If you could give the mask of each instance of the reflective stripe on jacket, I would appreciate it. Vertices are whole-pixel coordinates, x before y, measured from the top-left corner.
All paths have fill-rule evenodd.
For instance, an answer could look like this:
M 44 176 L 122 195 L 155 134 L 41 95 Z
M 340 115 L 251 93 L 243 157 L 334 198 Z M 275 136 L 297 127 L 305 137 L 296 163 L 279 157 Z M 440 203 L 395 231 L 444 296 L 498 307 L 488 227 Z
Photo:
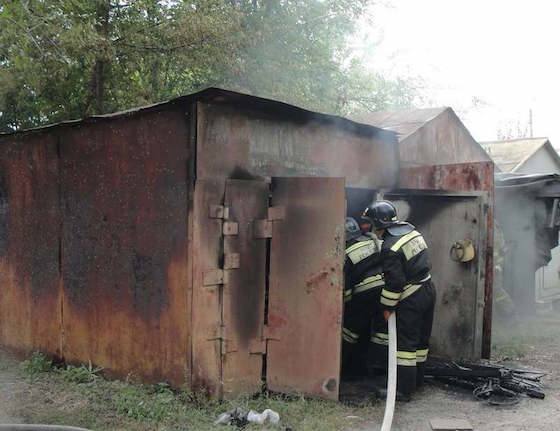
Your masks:
M 387 229 L 381 251 L 381 258 L 386 286 L 382 288 L 380 301 L 384 309 L 392 310 L 398 305 L 399 301 L 403 300 L 418 290 L 422 284 L 430 279 L 431 265 L 428 254 L 428 247 L 422 235 L 410 225 L 410 231 L 402 235 L 392 235 Z

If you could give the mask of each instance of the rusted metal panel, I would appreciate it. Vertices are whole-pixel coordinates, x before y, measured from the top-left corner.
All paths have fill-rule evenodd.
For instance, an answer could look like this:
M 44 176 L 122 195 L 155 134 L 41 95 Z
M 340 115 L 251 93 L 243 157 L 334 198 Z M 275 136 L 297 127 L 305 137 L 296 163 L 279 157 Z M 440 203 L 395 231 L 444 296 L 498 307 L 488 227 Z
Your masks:
M 478 142 L 474 140 L 470 133 L 451 108 L 445 108 L 437 117 L 425 123 L 410 135 L 401 139 L 399 143 L 399 149 L 401 165 L 408 162 L 430 165 L 439 165 L 468 162 L 491 162 L 490 158 Z
M 490 192 L 493 188 L 493 162 L 479 162 L 477 163 L 467 163 L 444 165 L 431 165 L 402 167 L 400 172 L 399 183 L 399 188 L 416 189 L 439 190 L 462 191 L 486 191 Z
M 23 352 L 38 350 L 61 357 L 61 319 L 59 263 L 59 239 L 60 223 L 58 179 L 57 135 L 46 136 L 15 137 L 9 142 L 3 142 L 0 149 L 0 342 L 7 347 Z
M 485 294 L 483 318 L 483 330 L 481 353 L 482 358 L 490 359 L 491 353 L 492 310 L 493 298 L 493 279 L 494 271 L 493 254 L 494 232 L 494 189 L 489 194 L 489 204 L 485 207 L 487 224 L 486 239 L 486 247 L 485 284 Z
M 494 164 L 490 162 L 469 163 L 429 166 L 412 166 L 400 168 L 399 188 L 405 189 L 443 190 L 456 191 L 481 191 L 486 192 L 488 197 L 487 202 L 483 207 L 486 220 L 484 232 L 486 248 L 479 253 L 480 258 L 485 260 L 483 267 L 483 274 L 485 286 L 485 291 L 482 346 L 481 351 L 482 358 L 490 357 L 491 342 L 492 302 L 493 270 L 493 228 L 494 206 Z
M 398 162 L 397 145 L 394 136 L 387 136 L 339 127 L 337 123 L 327 123 L 311 119 L 304 122 L 291 117 L 275 116 L 248 108 L 198 102 L 197 107 L 199 122 L 197 170 L 197 178 L 221 177 L 243 179 L 276 176 L 306 176 L 345 177 L 348 185 L 368 188 L 391 187 L 396 184 L 398 176 Z
M 63 220 L 62 237 L 62 273 L 64 285 L 64 357 L 71 362 L 84 362 L 89 360 L 104 367 L 109 373 L 124 376 L 130 373 L 150 382 L 166 380 L 176 387 L 188 382 L 190 363 L 190 332 L 187 324 L 190 305 L 187 246 L 189 193 L 188 171 L 192 158 L 187 124 L 183 111 L 153 113 L 65 130 L 61 139 L 60 153 L 61 203 Z
M 437 291 L 436 314 L 430 349 L 435 355 L 454 358 L 480 359 L 481 351 L 485 280 L 484 279 L 486 240 L 486 216 L 484 209 L 486 194 L 467 196 L 442 195 L 418 192 L 409 194 L 397 195 L 388 194 L 385 197 L 395 202 L 398 208 L 401 199 L 407 202 L 410 214 L 404 216 L 422 232 L 428 245 L 432 264 L 432 278 Z M 469 262 L 457 262 L 451 258 L 451 249 L 455 243 L 465 239 L 470 240 L 475 248 L 475 259 Z
M 192 386 L 195 391 L 203 391 L 218 398 L 222 396 L 222 360 L 221 356 L 222 348 L 222 285 L 224 281 L 224 273 L 221 263 L 223 251 L 223 220 L 214 217 L 214 213 L 209 210 L 209 205 L 222 205 L 225 191 L 225 180 L 197 180 L 194 193 L 193 226 L 193 240 L 191 246 L 193 262 L 193 282 L 192 317 Z M 215 275 L 210 284 L 208 278 L 211 273 Z
M 274 178 L 272 185 L 272 204 L 285 206 L 285 220 L 273 221 L 273 236 L 271 242 L 268 328 L 270 332 L 267 353 L 267 387 L 274 391 L 289 393 L 302 393 L 330 399 L 338 399 L 339 381 L 342 307 L 344 236 L 345 199 L 344 180 L 340 178 Z
M 474 139 L 464 125 L 451 108 L 447 107 L 441 107 L 388 112 L 375 112 L 363 114 L 362 119 L 365 123 L 395 131 L 399 134 L 399 150 L 401 166 L 412 163 L 428 165 L 437 165 L 467 162 L 487 162 L 491 160 L 480 144 Z
M 254 221 L 267 216 L 269 187 L 267 183 L 260 181 L 236 180 L 228 180 L 226 186 L 225 205 L 230 208 L 229 220 L 238 224 L 239 228 L 238 235 L 224 237 L 224 256 L 235 254 L 239 255 L 239 268 L 228 270 L 227 284 L 223 286 L 223 323 L 227 349 L 223 354 L 223 362 L 222 366 L 224 397 L 232 398 L 257 392 L 261 388 L 262 382 L 261 377 L 263 360 L 262 353 L 265 295 L 266 265 L 266 239 L 257 237 L 254 232 L 255 226 Z

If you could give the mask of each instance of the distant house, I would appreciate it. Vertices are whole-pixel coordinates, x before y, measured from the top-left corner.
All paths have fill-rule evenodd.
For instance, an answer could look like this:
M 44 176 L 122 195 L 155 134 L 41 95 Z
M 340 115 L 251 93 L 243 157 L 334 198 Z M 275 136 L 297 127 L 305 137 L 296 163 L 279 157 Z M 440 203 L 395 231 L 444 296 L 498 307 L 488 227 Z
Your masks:
M 399 155 L 401 166 L 412 165 L 436 165 L 481 162 L 487 162 L 492 161 L 479 143 L 472 136 L 460 119 L 450 107 L 433 108 L 406 110 L 390 112 L 374 112 L 361 115 L 357 120 L 371 125 L 396 132 L 399 140 Z
M 560 168 L 560 156 L 546 137 L 486 142 L 480 143 L 495 163 L 498 172 L 496 182 L 496 213 L 506 235 L 509 235 L 508 256 L 505 263 L 510 262 L 510 269 L 505 268 L 505 287 L 509 289 L 517 304 L 527 308 L 530 302 L 549 302 L 560 298 L 560 247 L 558 247 L 558 215 L 560 208 L 559 180 Z M 536 269 L 534 280 L 534 294 L 531 288 L 533 280 L 530 274 Z M 527 254 L 532 247 L 536 253 L 533 257 Z M 534 247 L 527 246 L 534 243 Z
M 501 141 L 481 142 L 482 146 L 495 163 L 499 172 L 525 174 L 560 173 L 560 156 L 551 144 L 548 138 L 544 137 L 540 138 L 525 138 Z

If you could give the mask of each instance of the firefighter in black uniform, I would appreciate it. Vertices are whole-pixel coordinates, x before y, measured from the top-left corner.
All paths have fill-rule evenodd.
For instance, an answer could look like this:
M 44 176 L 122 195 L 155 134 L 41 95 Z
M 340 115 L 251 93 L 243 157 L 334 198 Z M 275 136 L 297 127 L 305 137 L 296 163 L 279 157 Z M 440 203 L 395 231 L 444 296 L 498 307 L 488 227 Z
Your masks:
M 365 209 L 362 217 L 372 222 L 376 234 L 383 242 L 381 249 L 381 261 L 384 274 L 385 285 L 381 293 L 380 301 L 385 320 L 389 319 L 391 313 L 396 310 L 397 342 L 397 392 L 401 400 L 407 401 L 415 389 L 423 384 L 424 378 L 425 362 L 427 358 L 433 318 L 436 294 L 430 275 L 431 265 L 425 240 L 412 224 L 398 221 L 396 209 L 393 204 L 387 201 L 377 201 Z
M 358 224 L 355 219 L 348 217 L 345 225 L 346 237 L 346 245 L 344 271 L 345 279 L 344 302 L 344 323 L 342 331 L 343 344 L 342 357 L 342 374 L 346 378 L 366 375 L 367 370 L 366 364 L 372 319 L 385 323 L 383 319 L 380 301 L 381 290 L 384 285 L 380 261 L 379 247 L 376 239 L 363 235 Z

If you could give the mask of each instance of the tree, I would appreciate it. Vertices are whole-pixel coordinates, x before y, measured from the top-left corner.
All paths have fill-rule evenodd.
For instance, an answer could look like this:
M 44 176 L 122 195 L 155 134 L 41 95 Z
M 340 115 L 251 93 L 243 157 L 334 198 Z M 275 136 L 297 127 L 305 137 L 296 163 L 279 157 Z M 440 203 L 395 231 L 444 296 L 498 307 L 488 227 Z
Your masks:
M 232 10 L 228 1 L 159 2 L 154 0 L 139 0 L 126 3 L 121 0 L 23 0 L 7 3 L 0 12 L 0 107 L 0 129 L 11 130 L 117 110 L 158 101 L 215 81 L 217 72 L 226 68 L 230 60 L 230 52 L 239 49 L 240 14 Z
M 319 111 L 345 114 L 361 107 L 381 108 L 396 100 L 405 105 L 410 100 L 401 96 L 414 93 L 405 81 L 392 81 L 365 71 L 356 60 L 345 66 L 345 60 L 349 55 L 348 38 L 369 0 L 165 0 L 11 0 L 0 6 L 0 131 L 8 131 L 119 110 L 164 100 L 209 86 L 220 86 L 282 100 Z

